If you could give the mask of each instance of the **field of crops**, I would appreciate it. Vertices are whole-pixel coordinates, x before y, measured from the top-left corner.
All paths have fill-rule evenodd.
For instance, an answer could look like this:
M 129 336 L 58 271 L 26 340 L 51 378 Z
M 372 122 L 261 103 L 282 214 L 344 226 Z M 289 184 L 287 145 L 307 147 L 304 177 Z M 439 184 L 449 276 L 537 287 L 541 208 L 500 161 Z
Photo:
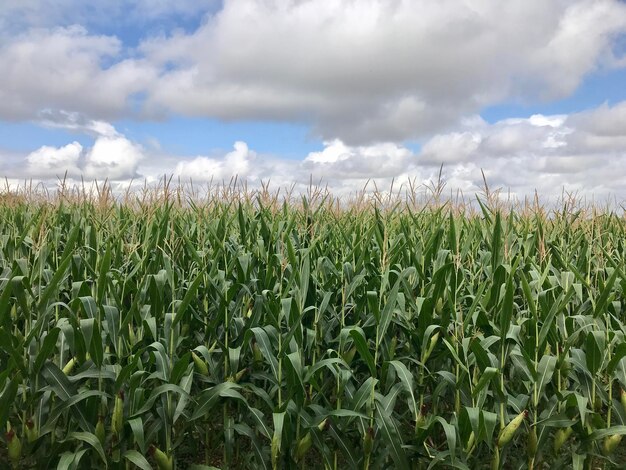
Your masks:
M 184 203 L 172 197 L 157 201 L 118 204 L 77 201 L 26 202 L 18 198 L 0 200 L 0 460 L 0 468 L 120 469 L 249 468 L 410 469 L 625 468 L 626 398 L 626 302 L 626 220 L 619 214 L 586 211 L 492 210 L 483 205 L 473 212 L 441 206 L 419 208 L 406 204 L 378 209 L 374 204 L 340 208 L 332 204 L 233 198 Z

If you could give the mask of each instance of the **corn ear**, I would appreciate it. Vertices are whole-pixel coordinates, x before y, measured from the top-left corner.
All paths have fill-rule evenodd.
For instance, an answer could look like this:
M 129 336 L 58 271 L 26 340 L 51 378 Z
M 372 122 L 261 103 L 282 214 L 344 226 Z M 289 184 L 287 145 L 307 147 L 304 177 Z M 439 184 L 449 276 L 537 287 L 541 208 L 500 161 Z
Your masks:
M 237 373 L 234 377 L 234 379 L 235 383 L 239 383 L 243 378 L 249 371 L 249 369 L 248 368 L 244 368 L 237 372 Z
M 25 433 L 27 440 L 28 443 L 32 443 L 38 439 L 39 435 L 39 430 L 36 428 L 32 419 L 28 419 L 26 422 L 26 426 Z
M 608 455 L 612 454 L 620 443 L 622 439 L 622 434 L 615 434 L 605 438 L 603 444 L 603 451 L 604 455 Z
M 280 450 L 280 445 L 278 436 L 274 435 L 272 439 L 271 446 L 271 454 L 272 466 L 274 469 L 278 468 L 278 462 Z
M 343 354 L 343 359 L 346 363 L 346 364 L 350 365 L 356 353 L 356 347 L 354 347 L 352 348 Z
M 427 407 L 426 405 L 422 405 L 418 414 L 416 418 L 416 428 L 419 428 L 424 426 L 427 422 L 426 415 L 427 417 Z
M 98 439 L 101 443 L 102 444 L 104 444 L 105 440 L 105 433 L 104 420 L 103 416 L 99 416 L 98 421 L 95 428 L 95 434 Z
M 523 411 L 510 421 L 500 432 L 497 441 L 497 446 L 501 448 L 510 442 L 517 431 L 523 422 L 524 418 L 528 415 L 528 411 Z
M 393 358 L 395 357 L 395 353 L 397 346 L 398 341 L 398 337 L 397 336 L 393 336 L 390 346 L 390 357 Z
M 323 431 L 327 430 L 330 427 L 331 423 L 329 419 L 330 418 L 326 418 L 318 424 L 318 430 L 322 432 Z
M 151 446 L 150 451 L 157 465 L 158 470 L 173 470 L 173 458 L 171 455 L 169 456 L 164 452 L 155 446 Z
M 195 371 L 201 375 L 208 376 L 209 374 L 208 367 L 205 361 L 199 357 L 196 353 L 192 351 L 192 358 L 194 363 Z
M 8 456 L 15 466 L 20 460 L 22 453 L 22 445 L 20 440 L 13 429 L 11 429 L 4 435 L 7 441 L 8 451 Z
M 440 335 L 440 331 L 437 331 L 430 339 L 428 348 L 427 349 L 422 360 L 422 362 L 426 362 L 430 356 L 436 345 Z
M 112 419 L 111 423 L 111 427 L 113 434 L 118 435 L 120 434 L 123 428 L 123 420 L 124 394 L 121 390 L 116 396 L 113 411 Z
M 129 342 L 131 346 L 134 346 L 136 343 L 137 342 L 135 333 L 133 328 L 129 324 Z
M 76 359 L 73 357 L 72 357 L 63 368 L 62 370 L 65 375 L 68 376 L 72 372 L 74 368 L 76 363 Z
M 254 363 L 258 364 L 263 362 L 263 356 L 261 351 L 256 341 L 252 341 L 252 347 Z
M 555 454 L 558 454 L 560 450 L 563 445 L 567 440 L 574 430 L 570 427 L 564 429 L 560 429 L 556 432 L 554 440 L 554 450 Z
M 300 461 L 312 446 L 312 436 L 309 431 L 304 437 L 300 439 L 297 445 L 295 456 L 296 461 Z

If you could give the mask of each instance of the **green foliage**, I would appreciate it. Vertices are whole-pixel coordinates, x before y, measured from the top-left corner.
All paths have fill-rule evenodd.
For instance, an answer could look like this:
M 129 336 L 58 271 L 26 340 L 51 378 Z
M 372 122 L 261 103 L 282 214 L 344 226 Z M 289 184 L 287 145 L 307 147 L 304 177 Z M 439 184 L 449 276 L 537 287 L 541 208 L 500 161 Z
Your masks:
M 22 468 L 340 468 L 587 468 L 623 466 L 626 409 L 619 400 L 626 383 L 624 219 L 604 213 L 500 213 L 481 202 L 479 215 L 446 208 L 339 208 L 327 202 L 278 205 L 272 200 L 213 200 L 204 204 L 175 202 L 174 197 L 150 204 L 40 203 L 0 202 L 0 423 L 7 426 L 0 443 L 0 467 Z

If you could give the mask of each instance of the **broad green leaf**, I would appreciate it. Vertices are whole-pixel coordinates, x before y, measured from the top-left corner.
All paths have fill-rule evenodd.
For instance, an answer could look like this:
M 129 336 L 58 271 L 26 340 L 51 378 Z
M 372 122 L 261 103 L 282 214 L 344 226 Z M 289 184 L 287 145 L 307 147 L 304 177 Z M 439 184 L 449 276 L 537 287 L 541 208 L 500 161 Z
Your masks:
M 395 468 L 400 469 L 407 470 L 410 468 L 407 456 L 405 451 L 403 448 L 403 441 L 401 435 L 393 418 L 388 411 L 384 409 L 377 402 L 376 407 L 376 420 L 382 436 L 385 441 L 395 465 Z
M 149 463 L 144 456 L 135 450 L 127 450 L 123 455 L 124 459 L 128 460 L 130 462 L 143 470 L 153 470 Z

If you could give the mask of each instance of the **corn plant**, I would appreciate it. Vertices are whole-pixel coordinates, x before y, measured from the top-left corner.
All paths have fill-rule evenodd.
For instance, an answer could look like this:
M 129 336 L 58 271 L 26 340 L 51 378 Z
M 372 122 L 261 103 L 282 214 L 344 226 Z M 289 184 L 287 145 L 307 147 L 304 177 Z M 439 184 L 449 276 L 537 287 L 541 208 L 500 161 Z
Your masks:
M 418 206 L 411 203 L 338 205 L 332 200 L 285 200 L 227 195 L 200 200 L 171 194 L 161 198 L 113 200 L 0 197 L 0 423 L 5 427 L 0 448 L 1 468 L 136 468 L 257 468 L 398 469 L 623 468 L 626 456 L 622 435 L 626 434 L 625 219 L 609 211 L 579 210 L 508 209 L 478 200 L 477 210 L 449 205 Z

